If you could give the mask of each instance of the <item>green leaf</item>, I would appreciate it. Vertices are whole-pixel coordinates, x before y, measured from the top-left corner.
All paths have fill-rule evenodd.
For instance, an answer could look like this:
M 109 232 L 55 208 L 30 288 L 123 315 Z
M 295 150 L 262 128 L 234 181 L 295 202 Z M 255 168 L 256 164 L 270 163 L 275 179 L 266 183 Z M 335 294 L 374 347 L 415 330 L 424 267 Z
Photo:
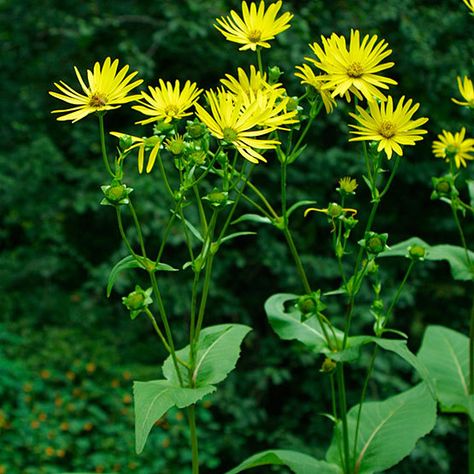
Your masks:
M 297 309 L 294 302 L 298 299 L 299 295 L 282 293 L 271 296 L 265 303 L 265 310 L 271 326 L 281 339 L 288 340 L 296 339 L 315 352 L 319 353 L 329 349 L 320 324 L 315 316 L 303 321 L 301 319 L 301 314 Z M 342 340 L 343 336 L 341 331 L 335 330 L 338 340 Z M 289 308 L 284 307 L 289 303 Z
M 244 214 L 232 222 L 232 224 L 236 224 L 236 223 L 248 221 L 257 223 L 272 224 L 272 222 L 270 218 L 256 214 L 248 213 L 249 214 Z
M 412 366 L 427 385 L 434 399 L 435 395 L 435 388 L 432 377 L 424 363 L 408 349 L 407 341 L 398 339 L 388 339 L 371 336 L 356 336 L 348 338 L 346 350 L 339 352 L 327 352 L 328 357 L 336 361 L 350 361 L 352 356 L 357 352 L 357 357 L 361 346 L 371 343 L 377 344 L 382 349 L 395 353 Z
M 286 212 L 287 219 L 289 219 L 290 215 L 297 209 L 302 206 L 306 206 L 313 205 L 317 203 L 317 201 L 311 200 L 301 200 L 303 201 L 299 201 L 292 205 Z
M 467 185 L 470 198 L 470 206 L 473 207 L 474 207 L 474 180 L 466 180 L 466 185 Z
M 412 451 L 418 439 L 424 436 L 433 429 L 436 419 L 436 403 L 432 397 L 426 385 L 422 383 L 407 391 L 381 402 L 365 402 L 362 408 L 358 439 L 354 457 L 356 465 L 354 471 L 360 474 L 366 474 L 384 471 L 397 464 Z M 342 442 L 341 423 L 339 423 L 327 454 L 327 461 L 340 464 L 340 456 L 338 446 Z M 356 425 L 359 408 L 358 405 L 349 410 L 348 417 L 349 445 L 353 449 Z
M 219 383 L 227 377 L 228 373 L 234 369 L 240 354 L 240 346 L 243 339 L 252 328 L 244 325 L 234 324 L 223 324 L 206 328 L 201 331 L 197 345 L 195 370 L 192 376 L 195 386 L 198 387 Z M 163 375 L 170 381 L 174 383 L 178 382 L 176 371 L 170 355 L 165 361 L 163 365 Z M 176 352 L 177 357 L 189 363 L 189 354 L 190 350 L 189 345 L 182 349 Z M 189 375 L 187 370 L 182 370 L 182 376 L 185 383 L 189 383 Z
M 179 271 L 178 269 L 173 267 L 168 264 L 162 263 L 156 263 L 158 264 L 153 264 L 154 266 L 153 271 L 168 271 L 170 272 L 175 271 Z
M 191 222 L 184 218 L 184 222 L 186 226 L 191 232 L 199 241 L 203 243 L 204 239 L 199 231 Z M 181 216 L 178 214 L 173 210 L 170 211 L 180 220 L 182 220 Z
M 126 269 L 136 268 L 140 268 L 145 269 L 145 268 L 133 255 L 129 255 L 118 262 L 112 269 L 109 275 L 107 285 L 107 297 L 110 297 L 111 291 L 116 280 L 120 272 Z
M 428 326 L 424 335 L 421 347 L 418 353 L 418 357 L 426 366 L 434 381 L 436 394 L 442 410 L 451 412 L 472 413 L 472 402 L 469 392 L 469 340 L 467 336 L 442 326 Z
M 172 407 L 184 408 L 195 403 L 206 395 L 211 393 L 216 390 L 214 386 L 205 386 L 198 388 L 184 388 L 173 384 L 166 380 L 157 380 L 146 382 L 134 382 L 135 425 L 136 451 L 138 455 L 142 452 L 148 436 L 154 424 L 158 420 Z
M 268 450 L 252 456 L 233 469 L 225 474 L 236 474 L 245 470 L 264 465 L 287 465 L 295 474 L 342 474 L 342 471 L 338 465 L 328 463 L 328 462 L 318 460 L 308 455 L 294 451 L 284 450 Z
M 469 263 L 466 257 L 466 253 L 463 247 L 444 244 L 440 245 L 431 246 L 418 237 L 414 237 L 395 245 L 392 245 L 390 249 L 380 254 L 379 257 L 406 256 L 408 252 L 408 247 L 415 245 L 419 245 L 425 247 L 426 251 L 425 260 L 435 261 L 446 260 L 450 266 L 452 277 L 456 280 L 461 280 L 466 281 L 474 279 L 474 269 L 470 267 Z M 469 251 L 471 262 L 474 262 L 474 252 Z
M 228 241 L 241 236 L 252 235 L 257 235 L 257 233 L 256 232 L 246 231 L 241 231 L 243 232 L 238 232 L 230 234 L 224 237 L 221 241 L 221 243 Z

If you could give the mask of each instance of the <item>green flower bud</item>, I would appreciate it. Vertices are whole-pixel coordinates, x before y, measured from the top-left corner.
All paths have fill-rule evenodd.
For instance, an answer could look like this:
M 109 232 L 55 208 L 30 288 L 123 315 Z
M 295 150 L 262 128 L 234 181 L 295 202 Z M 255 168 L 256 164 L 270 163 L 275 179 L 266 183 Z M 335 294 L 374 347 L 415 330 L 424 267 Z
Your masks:
M 221 191 L 216 188 L 214 188 L 214 190 L 210 193 L 202 198 L 204 200 L 208 201 L 211 206 L 216 207 L 220 207 L 232 202 L 228 200 L 228 193 L 223 191 Z
M 301 296 L 297 301 L 297 309 L 301 312 L 303 320 L 307 319 L 313 315 L 323 311 L 327 307 L 321 300 L 321 290 L 309 294 Z
M 437 199 L 445 197 L 452 198 L 458 196 L 458 192 L 455 186 L 453 177 L 447 175 L 439 178 L 433 177 L 432 180 L 433 188 L 433 192 L 430 199 Z
M 321 367 L 320 372 L 329 373 L 333 371 L 336 368 L 337 364 L 336 362 L 326 357 Z
M 153 130 L 155 135 L 166 135 L 170 134 L 170 132 L 174 131 L 174 127 L 172 123 L 167 123 L 163 121 L 159 121 L 154 125 Z
M 190 161 L 191 162 L 197 165 L 201 165 L 205 162 L 206 158 L 206 154 L 204 151 L 200 150 L 197 150 L 190 152 L 187 156 Z
M 133 140 L 131 136 L 127 135 L 122 135 L 119 140 L 119 148 L 123 151 L 127 150 L 128 148 L 132 146 L 133 142 Z
M 290 112 L 298 109 L 299 103 L 297 98 L 293 97 L 289 97 L 289 99 L 286 106 L 287 112 Z
M 142 312 L 152 303 L 151 295 L 152 291 L 152 288 L 148 288 L 147 290 L 143 290 L 138 284 L 133 291 L 127 296 L 122 298 L 123 303 L 131 313 L 131 319 L 134 319 Z
M 169 152 L 175 156 L 178 156 L 182 154 L 185 150 L 186 146 L 186 142 L 185 142 L 183 137 L 179 135 L 176 136 L 176 137 L 169 139 L 165 142 L 166 148 Z
M 408 248 L 408 256 L 413 260 L 424 260 L 424 258 L 426 254 L 426 250 L 423 246 L 417 245 L 413 245 Z
M 342 215 L 344 211 L 343 210 L 343 209 L 339 204 L 335 203 L 331 203 L 328 205 L 327 212 L 328 216 L 330 216 L 332 218 L 336 218 Z
M 113 180 L 110 185 L 105 185 L 101 186 L 102 191 L 105 197 L 101 202 L 102 205 L 114 205 L 112 206 L 127 204 L 129 203 L 128 195 L 134 190 L 132 188 L 128 188 L 125 184 L 120 183 L 119 181 Z
M 202 123 L 196 120 L 192 121 L 188 121 L 187 124 L 186 129 L 188 136 L 194 140 L 196 140 L 200 138 L 205 134 L 207 130 L 206 126 Z
M 278 66 L 272 66 L 268 68 L 268 80 L 269 84 L 273 84 L 277 83 L 279 79 L 282 74 L 282 72 Z
M 377 255 L 382 252 L 388 248 L 386 244 L 388 236 L 388 234 L 378 234 L 374 232 L 368 232 L 363 240 L 359 241 L 359 244 L 365 248 L 368 254 Z

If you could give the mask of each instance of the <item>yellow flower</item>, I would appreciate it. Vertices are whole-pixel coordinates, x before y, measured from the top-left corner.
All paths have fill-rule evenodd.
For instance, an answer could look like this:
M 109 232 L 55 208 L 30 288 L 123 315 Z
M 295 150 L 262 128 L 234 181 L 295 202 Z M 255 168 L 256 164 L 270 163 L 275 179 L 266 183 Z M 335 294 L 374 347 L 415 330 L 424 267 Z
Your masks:
M 87 70 L 88 87 L 85 83 L 78 69 L 74 67 L 77 77 L 82 89 L 83 93 L 78 92 L 73 89 L 62 81 L 54 84 L 61 93 L 50 91 L 50 95 L 75 106 L 70 108 L 61 110 L 54 110 L 53 113 L 67 113 L 60 116 L 56 120 L 63 121 L 69 120 L 75 122 L 85 117 L 90 113 L 104 111 L 118 108 L 123 104 L 136 100 L 140 95 L 135 95 L 127 96 L 128 93 L 143 82 L 142 80 L 131 81 L 138 72 L 133 72 L 127 76 L 129 65 L 125 66 L 117 72 L 119 62 L 116 58 L 113 63 L 109 57 L 104 61 L 102 67 L 97 61 L 94 66 L 93 71 Z
M 338 180 L 339 188 L 347 194 L 352 194 L 358 186 L 357 182 L 355 179 L 346 176 Z
M 280 83 L 270 85 L 267 81 L 266 73 L 262 75 L 252 64 L 250 67 L 250 75 L 248 76 L 242 68 L 238 68 L 237 75 L 237 79 L 230 74 L 226 74 L 226 79 L 221 79 L 221 83 L 231 92 L 236 96 L 249 98 L 251 94 L 256 95 L 259 91 L 271 93 L 272 92 L 277 92 L 282 96 L 285 92 Z
M 161 143 L 159 137 L 155 136 L 148 138 L 142 138 L 122 133 L 116 132 L 110 132 L 110 134 L 118 138 L 129 137 L 132 143 L 132 145 L 124 150 L 124 153 L 127 153 L 136 148 L 138 148 L 138 169 L 139 173 L 143 172 L 145 154 L 145 150 L 151 148 L 151 151 L 149 156 L 147 165 L 146 170 L 147 173 L 150 173 L 153 167 L 157 157 Z
M 148 87 L 150 95 L 142 91 L 141 100 L 138 101 L 140 105 L 133 106 L 132 108 L 151 118 L 136 122 L 142 125 L 161 120 L 169 124 L 173 119 L 179 119 L 192 114 L 186 111 L 195 104 L 202 90 L 197 88 L 196 83 L 192 83 L 188 80 L 181 91 L 180 82 L 176 79 L 174 87 L 170 81 L 165 82 L 161 78 L 159 81 L 160 87 Z
M 257 11 L 256 3 L 252 2 L 249 7 L 245 1 L 242 2 L 242 18 L 233 9 L 229 16 L 216 19 L 218 25 L 214 25 L 225 37 L 229 41 L 238 43 L 243 45 L 238 50 L 246 50 L 250 49 L 256 51 L 258 46 L 266 48 L 270 48 L 268 41 L 272 40 L 277 35 L 290 27 L 288 23 L 294 15 L 288 12 L 286 12 L 277 19 L 276 16 L 282 5 L 281 0 L 271 4 L 265 11 L 265 2 L 261 0 Z
M 428 131 L 416 128 L 426 123 L 428 119 L 423 117 L 415 120 L 410 120 L 419 107 L 419 103 L 412 106 L 412 98 L 404 103 L 404 96 L 400 99 L 395 110 L 394 109 L 392 97 L 389 96 L 387 102 L 383 102 L 379 104 L 375 101 L 369 102 L 370 114 L 360 106 L 357 107 L 358 115 L 350 113 L 351 116 L 356 119 L 359 125 L 349 125 L 356 130 L 350 132 L 359 136 L 351 139 L 348 141 L 359 141 L 366 140 L 379 142 L 377 152 L 384 150 L 390 160 L 393 151 L 400 156 L 404 155 L 401 145 L 414 145 L 416 141 L 422 140 L 421 136 Z
M 471 11 L 473 14 L 474 12 L 474 0 L 463 0 L 466 5 Z
M 315 89 L 315 90 L 320 96 L 323 102 L 325 109 L 328 114 L 332 112 L 336 102 L 327 89 L 323 89 L 324 80 L 322 75 L 318 75 L 316 76 L 312 68 L 308 64 L 304 64 L 301 66 L 295 66 L 300 72 L 295 73 L 295 77 L 296 76 L 302 79 L 301 84 L 307 84 Z
M 208 128 L 211 134 L 217 138 L 233 145 L 243 157 L 251 162 L 256 163 L 267 160 L 256 150 L 273 149 L 280 143 L 276 140 L 257 138 L 267 134 L 274 130 L 274 127 L 260 127 L 262 119 L 262 114 L 258 109 L 258 105 L 255 101 L 250 107 L 245 107 L 243 101 L 231 93 L 221 90 L 217 93 L 210 91 L 206 93 L 210 108 L 211 113 L 207 112 L 202 106 L 196 103 L 197 116 Z
M 377 74 L 393 66 L 393 62 L 381 63 L 392 51 L 388 49 L 388 44 L 383 40 L 378 41 L 377 35 L 367 35 L 360 42 L 360 34 L 358 30 L 351 30 L 349 47 L 347 46 L 345 37 L 334 34 L 329 38 L 321 37 L 323 48 L 314 42 L 310 47 L 316 56 L 317 60 L 308 57 L 304 58 L 310 61 L 327 74 L 320 77 L 326 82 L 323 88 L 332 91 L 332 97 L 343 96 L 350 102 L 350 91 L 361 100 L 363 95 L 368 101 L 372 101 L 374 97 L 386 101 L 385 95 L 378 89 L 388 89 L 389 84 L 398 84 L 392 79 Z
M 450 158 L 454 158 L 457 169 L 458 168 L 467 166 L 466 160 L 474 160 L 474 148 L 474 139 L 470 138 L 465 139 L 465 135 L 466 129 L 463 127 L 460 132 L 454 134 L 450 132 L 443 130 L 442 134 L 438 135 L 439 141 L 434 141 L 432 146 L 433 152 L 435 156 L 444 159 L 449 162 Z
M 462 102 L 456 99 L 452 98 L 451 100 L 455 103 L 462 106 L 466 106 L 474 109 L 474 90 L 473 83 L 469 77 L 465 76 L 461 79 L 458 75 L 457 80 L 459 91 L 462 96 L 465 100 L 465 102 Z

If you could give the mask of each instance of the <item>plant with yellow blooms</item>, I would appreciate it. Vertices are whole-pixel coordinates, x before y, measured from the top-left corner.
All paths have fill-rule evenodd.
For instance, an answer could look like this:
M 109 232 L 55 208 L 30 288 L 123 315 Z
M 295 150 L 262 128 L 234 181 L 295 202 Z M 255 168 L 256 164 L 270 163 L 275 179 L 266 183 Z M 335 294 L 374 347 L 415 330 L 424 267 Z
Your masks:
M 211 309 L 209 296 L 214 287 L 213 263 L 225 252 L 227 241 L 255 238 L 255 225 L 266 224 L 284 240 L 293 263 L 300 291 L 273 294 L 263 305 L 271 327 L 282 340 L 296 340 L 320 366 L 319 374 L 314 371 L 315 385 L 330 388 L 328 407 L 314 407 L 315 412 L 329 412 L 334 435 L 323 460 L 287 449 L 270 449 L 252 456 L 227 473 L 235 474 L 260 465 L 286 465 L 296 473 L 311 472 L 351 474 L 388 471 L 411 453 L 417 441 L 432 430 L 436 421 L 436 405 L 470 413 L 469 399 L 474 396 L 474 363 L 468 369 L 434 362 L 439 343 L 435 336 L 450 338 L 441 326 L 428 330 L 417 357 L 409 350 L 397 320 L 397 305 L 413 269 L 425 260 L 447 260 L 460 280 L 474 280 L 474 254 L 468 247 L 458 215 L 474 211 L 472 204 L 462 201 L 455 185 L 460 173 L 474 158 L 474 139 L 466 137 L 466 127 L 454 134 L 444 130 L 432 146 L 435 155 L 451 163 L 449 175 L 434 180 L 434 197 L 450 204 L 463 246 L 430 245 L 416 237 L 393 243 L 376 218 L 400 168 L 407 174 L 416 158 L 412 148 L 428 134 L 422 106 L 413 99 L 407 99 L 388 72 L 396 65 L 389 59 L 392 51 L 384 38 L 354 29 L 349 32 L 321 37 L 309 45 L 310 50 L 293 72 L 268 65 L 265 53 L 290 26 L 293 15 L 282 1 L 241 1 L 241 9 L 216 19 L 215 27 L 227 41 L 238 44 L 242 60 L 253 63 L 224 73 L 206 89 L 191 81 L 157 79 L 148 89 L 137 89 L 143 82 L 109 58 L 87 71 L 87 85 L 75 67 L 82 93 L 59 81 L 51 95 L 73 107 L 52 112 L 61 114 L 57 120 L 76 122 L 92 113 L 98 115 L 101 153 L 109 180 L 101 185 L 103 196 L 101 203 L 114 208 L 117 226 L 127 253 L 112 269 L 107 283 L 107 296 L 111 295 L 118 273 L 132 270 L 140 274 L 140 283 L 131 286 L 121 299 L 132 320 L 150 324 L 167 356 L 162 365 L 161 379 L 134 382 L 136 452 L 141 453 L 154 426 L 173 406 L 187 410 L 192 474 L 199 474 L 201 465 L 196 414 L 196 406 L 214 393 L 238 362 L 242 342 L 252 328 L 235 321 L 206 326 L 206 318 Z M 312 135 L 343 98 L 344 103 L 334 115 L 347 119 L 345 138 L 353 151 L 354 166 L 334 178 L 334 195 L 329 199 L 310 183 L 297 194 L 309 191 L 308 199 L 296 200 L 291 179 Z M 419 382 L 393 396 L 376 401 L 366 401 L 377 357 L 384 357 L 387 351 L 409 363 Z M 317 235 L 319 249 L 326 234 L 328 247 L 339 276 L 327 285 L 300 255 L 294 232 L 294 216 L 309 226 L 312 220 L 326 229 Z M 168 215 L 161 236 L 147 234 L 136 202 L 142 197 L 127 185 L 137 180 L 135 166 L 141 178 L 155 182 L 166 191 Z M 176 276 L 189 279 L 189 296 L 183 288 L 183 305 L 187 303 L 188 317 L 185 321 L 172 317 L 166 302 L 165 281 Z M 136 115 L 135 126 L 106 134 L 105 118 L 126 103 Z M 405 272 L 396 290 L 386 291 L 383 284 L 386 256 L 406 259 Z M 371 348 L 370 364 L 365 364 L 363 386 L 351 408 L 347 394 L 347 382 L 362 374 L 358 356 L 363 347 Z M 454 378 L 456 369 L 468 372 L 469 388 L 460 395 L 455 384 L 440 388 L 440 376 L 432 375 L 441 368 Z M 259 186 L 258 175 L 271 167 L 280 170 L 276 189 L 267 196 Z M 187 260 L 177 262 L 168 245 L 171 236 L 179 235 L 187 251 Z M 472 108 L 473 92 L 471 80 L 458 78 L 458 88 L 465 102 L 452 101 Z M 188 345 L 177 348 L 178 335 L 186 325 Z M 299 85 L 285 80 L 292 73 L 301 81 Z M 370 212 L 359 211 L 368 197 Z M 455 397 L 456 407 L 450 406 L 445 397 Z M 458 348 L 467 361 L 467 345 Z M 474 352 L 474 334 L 470 334 L 470 350 Z M 354 318 L 364 316 L 361 324 L 353 325 Z M 309 157 L 317 167 L 318 154 Z M 107 141 L 114 140 L 114 149 L 108 149 Z M 465 180 L 474 195 L 473 181 Z M 474 474 L 474 460 L 470 461 L 470 474 Z M 306 240 L 314 235 L 305 231 Z M 472 9 L 470 0 L 463 1 Z

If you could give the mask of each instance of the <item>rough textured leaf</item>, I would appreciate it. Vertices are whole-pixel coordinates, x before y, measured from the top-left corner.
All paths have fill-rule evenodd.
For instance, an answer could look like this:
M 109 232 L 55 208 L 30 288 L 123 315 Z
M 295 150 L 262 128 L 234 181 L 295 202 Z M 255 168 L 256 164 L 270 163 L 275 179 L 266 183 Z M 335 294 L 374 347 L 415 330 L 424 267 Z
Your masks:
M 470 268 L 464 248 L 458 246 L 448 245 L 439 245 L 431 246 L 418 237 L 414 237 L 402 242 L 394 245 L 388 250 L 379 255 L 381 257 L 402 256 L 406 256 L 408 252 L 408 248 L 412 245 L 420 245 L 426 248 L 425 260 L 437 261 L 446 260 L 450 266 L 452 277 L 456 280 L 461 280 L 465 281 L 474 279 L 474 269 Z M 471 261 L 474 262 L 474 252 L 469 251 Z
M 174 385 L 166 380 L 156 380 L 158 381 L 140 382 L 134 382 L 135 429 L 136 451 L 138 455 L 142 452 L 148 436 L 155 422 L 161 418 L 171 407 L 176 406 L 180 409 L 195 403 L 206 395 L 215 391 L 215 386 L 205 386 L 198 388 L 184 388 Z
M 329 350 L 321 327 L 316 317 L 312 317 L 302 322 L 300 313 L 291 302 L 297 299 L 299 295 L 282 293 L 271 296 L 265 303 L 265 310 L 271 326 L 281 339 L 288 340 L 296 339 L 315 352 L 319 353 L 324 352 Z M 343 336 L 340 330 L 336 330 L 336 334 L 338 339 L 342 340 Z M 290 304 L 289 309 L 285 308 L 285 304 Z
M 243 339 L 252 328 L 244 325 L 234 324 L 223 324 L 206 328 L 201 331 L 197 347 L 196 366 L 193 376 L 196 387 L 199 387 L 218 383 L 225 379 L 229 372 L 234 369 L 240 354 L 240 346 Z M 171 357 L 168 357 L 163 365 L 163 373 L 166 378 L 172 382 L 177 383 L 177 375 Z M 189 346 L 184 347 L 186 348 L 177 351 L 177 356 L 186 362 L 189 361 Z M 189 376 L 187 370 L 182 370 L 183 379 L 188 382 Z
M 469 352 L 468 348 L 469 340 L 467 336 L 442 326 L 428 326 L 425 332 L 421 347 L 417 357 L 425 364 L 434 381 L 436 394 L 443 411 L 455 412 L 472 413 L 472 406 L 468 390 L 469 370 Z
M 341 468 L 337 465 L 318 460 L 305 454 L 293 451 L 285 450 L 268 450 L 252 456 L 230 471 L 226 474 L 235 474 L 254 467 L 265 465 L 287 465 L 295 474 L 342 474 Z
M 355 455 L 356 465 L 355 473 L 366 474 L 384 471 L 397 464 L 412 451 L 418 439 L 424 436 L 433 429 L 436 419 L 436 403 L 426 385 L 422 383 L 414 388 L 381 402 L 367 402 L 363 405 L 358 440 Z M 341 428 L 340 423 L 336 428 L 334 437 L 327 454 L 328 462 L 341 463 L 337 444 L 341 439 Z M 348 413 L 349 442 L 352 449 L 359 406 L 355 406 Z

